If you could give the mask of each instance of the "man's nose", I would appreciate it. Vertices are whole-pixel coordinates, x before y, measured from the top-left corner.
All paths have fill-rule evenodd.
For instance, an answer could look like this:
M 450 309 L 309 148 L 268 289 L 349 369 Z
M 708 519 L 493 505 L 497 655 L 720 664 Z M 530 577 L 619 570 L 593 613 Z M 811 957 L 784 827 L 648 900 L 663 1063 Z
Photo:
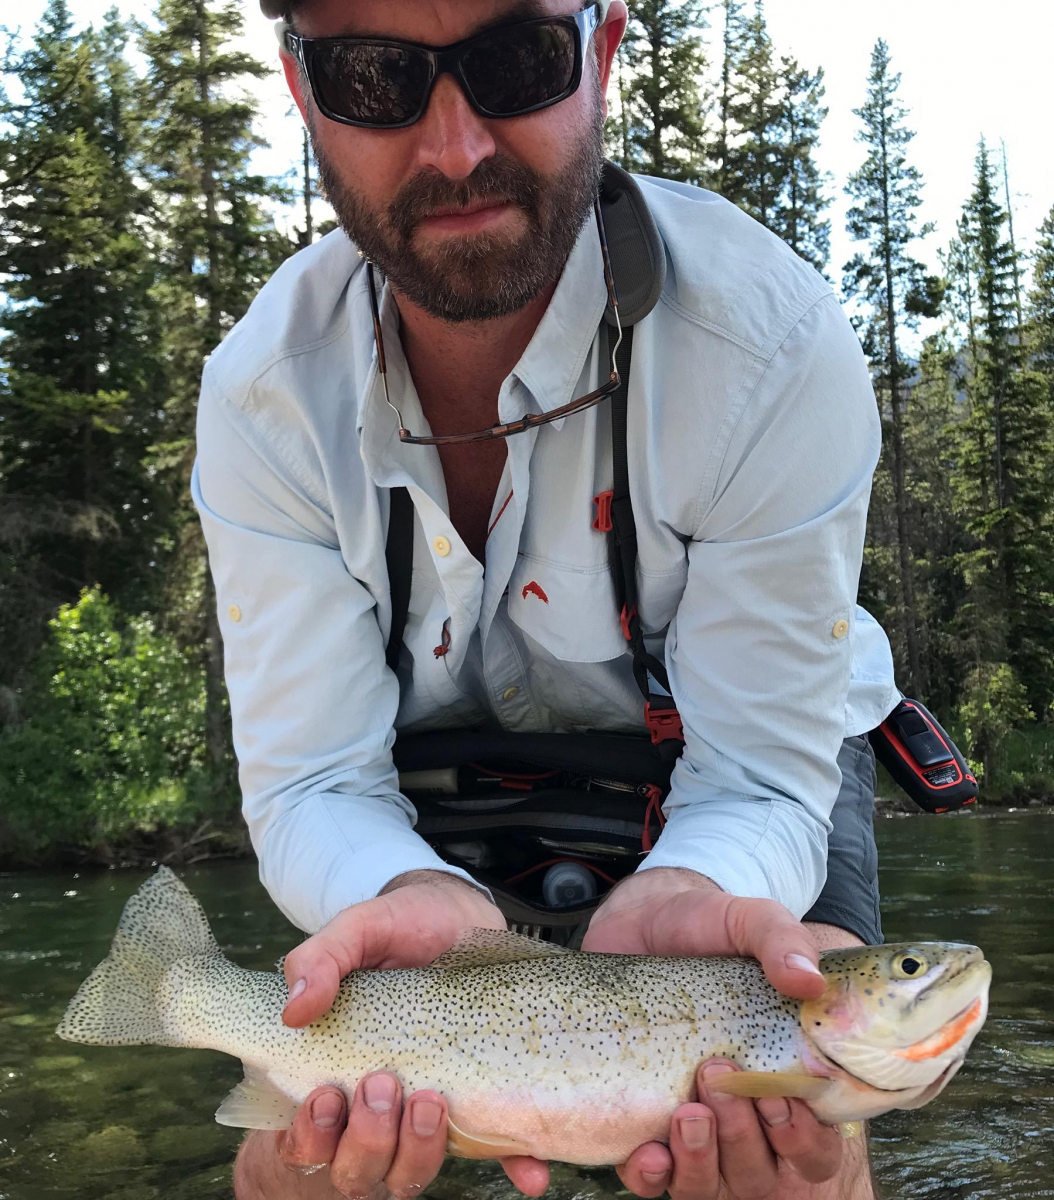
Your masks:
M 417 124 L 417 156 L 420 167 L 436 169 L 450 179 L 463 179 L 470 175 L 480 162 L 494 154 L 496 148 L 485 121 L 472 108 L 458 83 L 452 75 L 444 74 L 436 82 L 426 111 Z

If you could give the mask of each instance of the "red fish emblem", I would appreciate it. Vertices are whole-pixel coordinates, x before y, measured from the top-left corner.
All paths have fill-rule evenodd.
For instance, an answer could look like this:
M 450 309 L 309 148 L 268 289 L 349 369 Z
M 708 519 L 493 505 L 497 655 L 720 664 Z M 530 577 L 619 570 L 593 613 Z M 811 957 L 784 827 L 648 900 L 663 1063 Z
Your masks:
M 529 594 L 533 594 L 548 605 L 549 600 L 545 592 L 537 582 L 531 581 L 522 588 L 522 598 L 526 599 Z

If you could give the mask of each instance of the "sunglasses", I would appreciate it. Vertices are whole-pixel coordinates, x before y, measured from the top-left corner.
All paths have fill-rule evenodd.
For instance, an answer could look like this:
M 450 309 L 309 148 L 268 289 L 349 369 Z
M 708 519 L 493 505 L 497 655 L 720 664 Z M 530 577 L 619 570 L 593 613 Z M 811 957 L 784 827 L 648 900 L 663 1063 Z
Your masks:
M 373 263 L 367 258 L 367 275 L 377 353 L 378 370 L 382 383 L 385 402 L 394 412 L 398 422 L 398 437 L 402 443 L 421 445 L 453 445 L 508 437 L 593 407 L 618 390 L 622 382 L 617 366 L 617 354 L 622 341 L 623 332 L 619 312 L 617 295 L 600 203 L 598 199 L 593 205 L 600 242 L 609 307 L 615 327 L 614 343 L 611 347 L 611 365 L 608 380 L 597 389 L 565 404 L 538 414 L 527 414 L 518 421 L 496 424 L 488 428 L 468 433 L 428 436 L 413 434 L 405 425 L 401 412 L 392 400 L 389 392 L 383 339 Z
M 576 92 L 581 80 L 585 46 L 598 25 L 598 9 L 594 3 L 581 12 L 510 23 L 444 47 L 368 37 L 304 38 L 287 29 L 284 35 L 284 46 L 299 62 L 310 83 L 317 107 L 328 119 L 357 127 L 395 129 L 413 125 L 426 111 L 435 82 L 445 72 L 455 76 L 472 108 L 483 118 L 498 119 L 520 116 L 557 104 Z

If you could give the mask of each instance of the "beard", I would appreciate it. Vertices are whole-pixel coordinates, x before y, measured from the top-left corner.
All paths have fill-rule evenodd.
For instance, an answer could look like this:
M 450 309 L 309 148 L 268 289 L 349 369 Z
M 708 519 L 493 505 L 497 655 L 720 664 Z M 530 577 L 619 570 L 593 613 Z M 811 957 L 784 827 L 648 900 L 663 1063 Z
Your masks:
M 320 182 L 342 229 L 363 255 L 383 271 L 395 289 L 432 316 L 451 323 L 487 321 L 516 313 L 558 280 L 598 194 L 603 163 L 603 115 L 599 100 L 582 138 L 561 170 L 547 177 L 505 155 L 483 159 L 468 178 L 456 182 L 436 172 L 421 173 L 404 184 L 386 209 L 374 210 L 354 189 L 320 148 L 312 119 L 309 123 Z M 446 238 L 419 248 L 414 237 L 420 222 L 439 209 L 454 205 L 461 207 L 484 200 L 511 203 L 526 216 L 527 229 L 519 234 L 485 231 Z

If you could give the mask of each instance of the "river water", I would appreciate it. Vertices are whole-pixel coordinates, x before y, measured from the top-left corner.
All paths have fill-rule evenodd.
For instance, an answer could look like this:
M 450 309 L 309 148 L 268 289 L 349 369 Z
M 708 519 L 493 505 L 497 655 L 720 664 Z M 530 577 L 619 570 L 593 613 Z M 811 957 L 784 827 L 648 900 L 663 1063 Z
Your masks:
M 242 1133 L 214 1124 L 213 1110 L 242 1075 L 239 1063 L 219 1053 L 151 1047 L 81 1047 L 57 1039 L 52 1033 L 77 986 L 106 952 L 125 900 L 150 872 L 0 874 L 0 1200 L 230 1200 L 230 1165 Z M 1038 810 L 1018 814 L 887 818 L 878 823 L 887 940 L 951 940 L 979 944 L 995 968 L 990 1016 L 965 1066 L 944 1094 L 923 1110 L 890 1114 L 873 1122 L 873 1153 L 877 1175 L 887 1197 L 937 1200 L 1054 1197 L 1054 811 Z M 218 862 L 179 872 L 204 906 L 224 952 L 243 967 L 267 969 L 300 938 L 262 892 L 253 863 Z M 436 1200 L 510 1200 L 517 1195 L 496 1165 L 452 1161 L 426 1194 Z M 612 1171 L 555 1167 L 549 1196 L 557 1200 L 608 1200 L 627 1194 Z

